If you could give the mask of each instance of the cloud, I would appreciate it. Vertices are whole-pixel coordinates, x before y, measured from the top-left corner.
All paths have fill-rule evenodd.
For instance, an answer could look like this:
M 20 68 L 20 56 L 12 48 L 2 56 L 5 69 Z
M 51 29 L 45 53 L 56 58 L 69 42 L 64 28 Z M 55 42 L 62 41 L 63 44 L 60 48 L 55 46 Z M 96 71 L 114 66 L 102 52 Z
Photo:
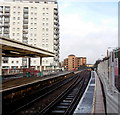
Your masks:
M 82 14 L 84 13 L 79 11 L 75 12 L 71 12 L 60 14 L 60 41 L 61 47 L 60 45 L 61 60 L 62 60 L 68 56 L 70 54 L 74 54 L 77 56 L 86 56 L 88 61 L 86 62 L 89 63 L 95 63 L 95 60 L 102 57 L 100 56 L 102 55 L 106 55 L 107 48 L 111 46 L 114 47 L 116 46 L 118 41 L 117 40 L 118 36 L 117 35 L 118 28 L 117 30 L 117 17 L 118 16 L 109 18 L 111 16 L 104 16 L 104 12 L 103 15 L 103 17 L 98 18 L 97 16 L 95 17 L 95 12 L 90 9 L 92 11 L 88 11 L 94 14 L 95 19 L 91 20 L 87 19 L 87 21 Z M 97 15 L 102 12 L 99 12 Z M 68 8 L 70 6 L 69 4 Z M 84 14 L 86 15 L 85 12 Z M 88 7 L 87 9 L 89 9 Z M 90 18 L 89 16 L 88 18 Z M 103 14 L 100 14 L 101 15 Z
M 69 3 L 80 2 L 119 2 L 119 0 L 65 0 L 65 2 L 71 2 Z M 62 0 L 57 0 L 60 1 Z

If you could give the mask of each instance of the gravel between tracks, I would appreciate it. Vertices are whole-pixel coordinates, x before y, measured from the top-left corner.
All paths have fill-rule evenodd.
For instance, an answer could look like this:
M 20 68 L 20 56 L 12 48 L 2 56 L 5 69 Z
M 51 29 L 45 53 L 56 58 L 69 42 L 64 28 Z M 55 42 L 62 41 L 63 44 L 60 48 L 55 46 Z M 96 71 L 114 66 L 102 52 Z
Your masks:
M 48 95 L 43 98 L 42 98 L 38 100 L 37 99 L 37 103 L 36 101 L 33 105 L 28 106 L 30 107 L 15 114 L 20 115 L 28 115 L 33 114 L 31 115 L 36 114 L 36 112 L 40 111 L 45 108 L 48 104 L 58 97 L 61 93 L 61 92 L 65 91 L 66 88 L 70 86 L 70 84 L 74 82 L 76 79 L 74 79 L 68 83 L 57 90 L 54 91 Z

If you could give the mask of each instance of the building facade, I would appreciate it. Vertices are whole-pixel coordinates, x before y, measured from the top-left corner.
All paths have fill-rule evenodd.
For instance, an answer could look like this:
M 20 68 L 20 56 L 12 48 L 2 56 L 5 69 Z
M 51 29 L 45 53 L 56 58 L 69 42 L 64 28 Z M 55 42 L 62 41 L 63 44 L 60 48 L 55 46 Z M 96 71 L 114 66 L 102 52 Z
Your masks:
M 77 57 L 74 55 L 69 55 L 68 58 L 64 59 L 64 66 L 65 70 L 75 70 L 79 68 L 80 66 L 85 65 L 86 65 L 86 57 Z
M 58 4 L 56 0 L 12 0 L 14 1 L 10 1 L 0 2 L 0 36 L 2 36 L 15 40 L 28 44 L 32 46 L 38 47 L 55 53 L 55 57 L 46 58 L 42 59 L 43 68 L 46 69 L 50 69 L 53 65 L 53 67 L 57 67 L 59 62 L 59 23 L 58 8 Z M 27 58 L 3 58 L 3 62 L 2 64 L 3 68 L 16 68 L 27 67 Z M 40 59 L 38 58 L 32 58 L 31 61 L 31 66 L 34 68 L 38 69 L 40 64 Z

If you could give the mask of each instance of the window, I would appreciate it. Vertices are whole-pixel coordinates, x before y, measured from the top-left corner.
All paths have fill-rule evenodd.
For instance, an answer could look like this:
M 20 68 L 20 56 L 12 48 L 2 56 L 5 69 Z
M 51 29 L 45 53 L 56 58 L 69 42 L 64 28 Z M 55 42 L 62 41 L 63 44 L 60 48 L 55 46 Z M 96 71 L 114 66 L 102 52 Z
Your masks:
M 37 18 L 34 18 L 34 20 L 37 20 Z
M 20 13 L 21 12 L 18 12 L 18 16 Z
M 43 16 L 45 16 L 45 13 L 43 13 Z
M 8 60 L 3 60 L 3 63 L 8 63 Z
M 34 23 L 35 27 L 37 24 L 38 23 Z
M 34 15 L 37 15 L 37 13 L 34 13 Z
M 15 20 L 15 17 L 13 17 L 13 20 Z
M 46 28 L 46 31 L 48 31 L 48 28 Z
M 2 21 L 2 17 L 0 17 L 1 22 Z
M 44 44 L 42 44 L 42 47 L 44 47 Z
M 43 31 L 46 29 L 42 28 Z
M 16 14 L 16 12 L 13 12 L 13 14 Z
M 20 17 L 16 18 L 19 20 L 20 20 Z
M 36 34 L 33 35 L 36 36 Z
M 43 8 L 43 12 L 45 9 L 46 8 Z
M 16 28 L 13 28 L 13 32 L 15 29 Z
M 46 42 L 48 42 L 48 39 L 46 39 Z
M 36 63 L 36 60 L 34 60 L 34 63 Z
M 16 61 L 16 63 L 19 63 L 19 61 Z
M 48 18 L 45 19 L 48 20 Z
M 13 33 L 13 36 L 15 36 L 15 33 Z
M 46 26 L 48 26 L 48 23 L 46 23 Z
M 43 27 L 45 24 L 46 23 L 43 23 Z
M 17 28 L 18 32 L 20 29 L 21 28 Z
M 48 37 L 48 34 L 45 35 Z
M 19 36 L 19 33 L 17 33 L 17 36 Z
M 46 18 L 43 18 L 43 22 L 45 19 Z
M 10 62 L 13 63 L 14 63 L 14 61 Z
M 48 47 L 48 44 L 46 44 L 46 47 Z
M 45 9 L 48 10 L 48 8 Z

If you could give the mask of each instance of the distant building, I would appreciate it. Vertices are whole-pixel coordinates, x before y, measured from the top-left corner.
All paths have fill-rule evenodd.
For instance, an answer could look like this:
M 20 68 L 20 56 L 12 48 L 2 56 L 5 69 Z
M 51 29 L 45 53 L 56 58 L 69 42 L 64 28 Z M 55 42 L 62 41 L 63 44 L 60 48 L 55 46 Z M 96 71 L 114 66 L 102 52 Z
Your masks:
M 93 64 L 86 64 L 87 67 L 93 67 Z
M 44 69 L 50 69 L 50 68 L 59 66 L 59 22 L 58 9 L 58 5 L 57 0 L 7 0 L 3 2 L 0 2 L 0 36 L 2 36 L 15 40 L 40 48 L 50 51 L 55 53 L 55 57 L 43 58 L 42 61 L 42 65 Z M 6 69 L 9 68 L 18 68 L 27 67 L 27 58 L 3 58 L 2 68 Z M 40 58 L 32 58 L 31 61 L 31 66 L 34 68 L 39 69 L 40 62 Z
M 68 58 L 64 59 L 64 69 L 67 70 L 75 70 L 79 68 L 80 66 L 85 65 L 86 65 L 86 57 L 77 57 L 74 55 L 69 55 Z

